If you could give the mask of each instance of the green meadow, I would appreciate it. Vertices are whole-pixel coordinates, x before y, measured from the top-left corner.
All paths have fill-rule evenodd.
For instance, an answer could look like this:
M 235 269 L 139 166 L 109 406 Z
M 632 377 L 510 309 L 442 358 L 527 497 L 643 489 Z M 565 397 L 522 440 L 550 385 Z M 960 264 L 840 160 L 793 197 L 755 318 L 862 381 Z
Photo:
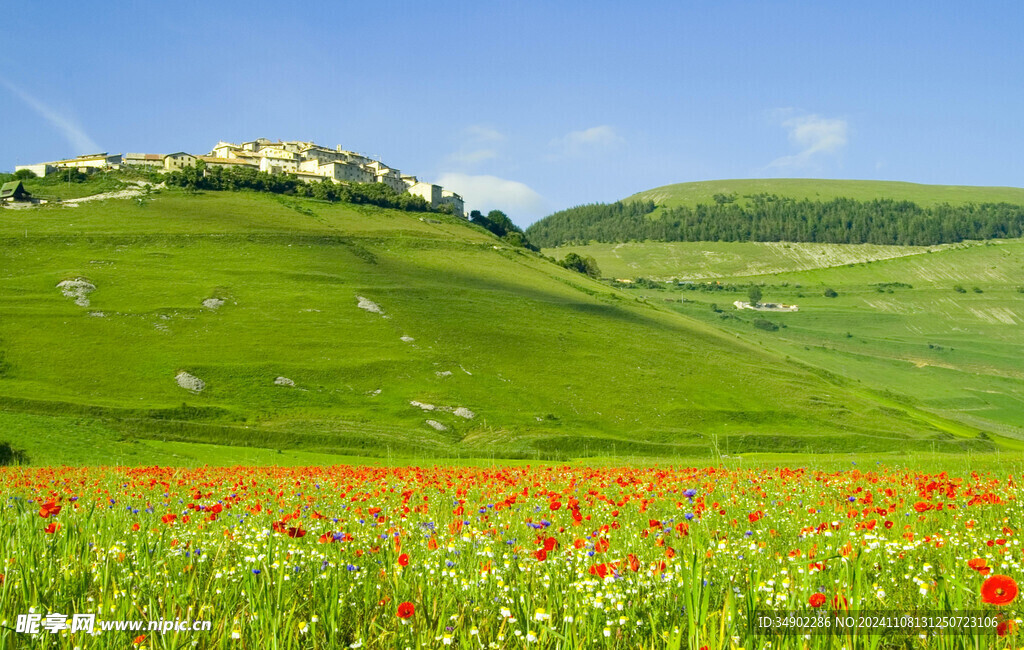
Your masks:
M 769 350 L 847 378 L 867 390 L 880 391 L 895 402 L 913 405 L 936 416 L 1024 441 L 1024 338 L 1020 334 L 1024 318 L 1024 240 L 998 240 L 931 247 L 878 247 L 847 245 L 740 243 L 672 243 L 654 242 L 565 248 L 595 257 L 602 269 L 619 278 L 653 278 L 658 282 L 629 290 L 635 295 L 672 305 L 673 309 Z M 745 301 L 751 284 L 760 285 L 764 301 L 799 305 L 798 313 L 777 313 L 735 309 L 733 301 Z M 838 295 L 827 298 L 825 289 L 831 289 Z M 758 318 L 772 325 L 754 326 Z
M 664 459 L 765 452 L 859 453 L 984 452 L 1014 443 L 987 428 L 921 404 L 890 399 L 842 376 L 736 332 L 699 310 L 609 286 L 553 264 L 538 254 L 510 247 L 474 225 L 445 215 L 402 212 L 265 194 L 165 190 L 145 200 L 114 200 L 0 211 L 0 440 L 26 452 L 32 462 L 216 464 L 331 462 L 338 457 L 561 460 L 584 458 Z M 96 288 L 83 296 L 64 296 L 57 284 L 80 279 Z M 201 392 L 182 388 L 175 378 L 185 372 L 205 383 Z

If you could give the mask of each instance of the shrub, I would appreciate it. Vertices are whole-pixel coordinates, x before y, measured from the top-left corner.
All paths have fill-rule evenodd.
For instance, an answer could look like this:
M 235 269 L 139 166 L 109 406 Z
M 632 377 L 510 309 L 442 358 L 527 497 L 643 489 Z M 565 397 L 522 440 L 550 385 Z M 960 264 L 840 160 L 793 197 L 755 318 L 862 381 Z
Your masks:
M 958 285 L 954 285 L 953 290 L 958 293 L 966 293 L 966 290 L 961 285 L 957 284 Z
M 23 465 L 29 463 L 29 458 L 24 450 L 14 449 L 9 442 L 0 442 L 0 466 Z
M 983 290 L 979 287 L 975 286 L 972 290 L 975 293 L 979 293 L 977 294 L 983 293 Z
M 28 169 L 22 169 L 17 171 L 13 174 L 13 178 L 17 180 L 26 180 L 38 177 L 34 172 Z
M 823 294 L 826 297 L 833 298 L 838 296 L 838 294 L 835 290 L 830 287 L 825 287 Z
M 776 331 L 780 328 L 778 325 L 768 320 L 762 318 L 758 318 L 753 321 L 754 327 L 767 331 Z

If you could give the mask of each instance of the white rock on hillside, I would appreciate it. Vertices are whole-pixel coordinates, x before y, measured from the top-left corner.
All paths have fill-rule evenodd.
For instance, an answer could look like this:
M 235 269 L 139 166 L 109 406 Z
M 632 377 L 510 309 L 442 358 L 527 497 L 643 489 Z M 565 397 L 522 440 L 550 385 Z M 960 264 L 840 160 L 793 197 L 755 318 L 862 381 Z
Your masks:
M 279 376 L 274 380 L 274 384 L 280 386 L 293 387 L 295 386 L 295 382 L 287 377 Z
M 432 411 L 436 409 L 435 405 L 420 402 L 415 400 L 410 402 L 410 406 L 418 407 L 426 411 Z
M 81 278 L 76 279 L 63 281 L 57 284 L 57 288 L 61 289 L 62 294 L 66 297 L 75 299 L 75 304 L 83 307 L 87 307 L 91 305 L 88 294 L 96 290 L 96 286 Z
M 204 390 L 205 386 L 205 382 L 197 377 L 187 372 L 182 371 L 177 374 L 175 378 L 178 385 L 182 388 L 194 393 L 198 393 Z
M 427 424 L 433 428 L 438 431 L 446 431 L 448 427 L 441 423 L 434 420 L 426 420 L 426 424 Z
M 373 301 L 361 296 L 356 296 L 358 300 L 358 307 L 367 311 L 383 315 L 384 313 L 381 307 Z
M 467 419 L 471 419 L 475 418 L 475 413 L 467 408 L 463 407 L 457 407 L 453 412 L 454 415 Z
M 224 300 L 217 298 L 208 298 L 202 302 L 203 307 L 210 309 L 215 310 L 222 306 L 225 302 Z

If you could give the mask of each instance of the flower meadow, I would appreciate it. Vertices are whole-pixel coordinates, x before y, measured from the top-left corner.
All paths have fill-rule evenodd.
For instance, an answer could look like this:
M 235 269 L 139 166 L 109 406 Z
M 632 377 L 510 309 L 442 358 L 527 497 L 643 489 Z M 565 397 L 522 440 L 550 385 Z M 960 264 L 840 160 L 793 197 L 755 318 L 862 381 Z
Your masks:
M 0 566 L 0 647 L 123 648 L 708 648 L 1021 648 L 1022 514 L 1017 477 L 973 472 L 958 476 L 891 469 L 824 471 L 785 468 L 439 467 L 336 467 L 133 468 L 6 468 L 1 471 Z M 931 612 L 972 610 L 999 620 L 992 631 L 755 635 L 750 620 L 762 610 Z M 33 636 L 15 631 L 15 618 L 26 613 L 95 614 L 98 619 L 210 621 L 207 631 L 42 631 Z

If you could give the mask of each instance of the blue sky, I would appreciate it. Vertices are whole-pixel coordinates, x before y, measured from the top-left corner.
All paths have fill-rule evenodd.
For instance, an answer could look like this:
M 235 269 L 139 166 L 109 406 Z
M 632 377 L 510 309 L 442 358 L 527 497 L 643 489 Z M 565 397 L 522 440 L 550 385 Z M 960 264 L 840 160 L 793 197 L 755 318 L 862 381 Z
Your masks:
M 0 169 L 94 151 L 207 153 L 218 140 L 240 141 L 260 137 L 309 140 L 371 154 L 402 170 L 464 193 L 469 208 L 501 208 L 523 226 L 554 210 L 595 201 L 611 201 L 667 183 L 725 178 L 792 177 L 879 179 L 944 184 L 1024 186 L 1024 52 L 1017 33 L 1024 22 L 1024 4 L 943 2 L 685 2 L 613 3 L 607 2 L 247 3 L 22 3 L 5 13 L 4 37 L 0 40 Z

